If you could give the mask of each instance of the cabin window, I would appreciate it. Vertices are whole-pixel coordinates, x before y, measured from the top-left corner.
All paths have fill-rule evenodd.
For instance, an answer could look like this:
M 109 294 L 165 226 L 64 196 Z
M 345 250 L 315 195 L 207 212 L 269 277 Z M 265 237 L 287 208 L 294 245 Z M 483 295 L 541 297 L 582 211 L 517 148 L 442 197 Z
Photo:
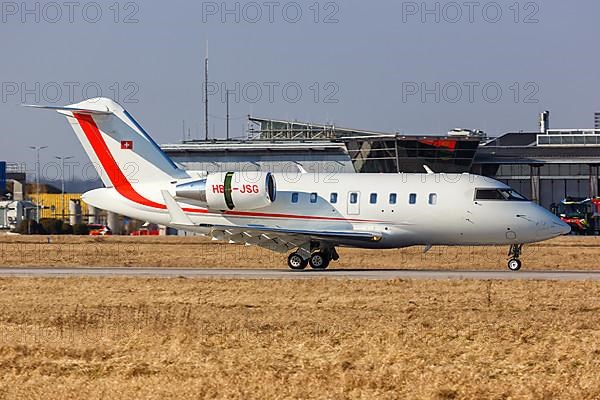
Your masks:
M 354 192 L 350 194 L 350 199 L 349 199 L 351 204 L 356 204 L 358 201 L 358 194 Z
M 317 193 L 314 192 L 310 194 L 310 203 L 316 203 L 317 201 L 318 196 Z
M 389 196 L 389 204 L 394 205 L 397 203 L 397 194 L 395 193 L 390 193 Z
M 338 197 L 338 193 L 333 192 L 333 193 L 330 194 L 330 203 L 332 204 L 336 204 L 337 202 Z
M 503 188 L 499 189 L 476 189 L 475 196 L 475 200 L 489 200 L 512 201 L 529 201 L 524 196 L 512 189 L 506 189 Z
M 377 193 L 371 193 L 370 196 L 370 204 L 376 204 L 377 202 Z
M 435 193 L 430 193 L 429 196 L 429 201 L 428 201 L 430 205 L 436 205 L 437 203 L 437 194 Z
M 410 194 L 409 195 L 409 204 L 416 204 L 417 200 L 417 195 L 416 193 L 412 193 Z
M 298 203 L 299 195 L 299 193 L 295 192 L 293 194 L 292 192 L 291 198 L 291 202 L 294 203 Z

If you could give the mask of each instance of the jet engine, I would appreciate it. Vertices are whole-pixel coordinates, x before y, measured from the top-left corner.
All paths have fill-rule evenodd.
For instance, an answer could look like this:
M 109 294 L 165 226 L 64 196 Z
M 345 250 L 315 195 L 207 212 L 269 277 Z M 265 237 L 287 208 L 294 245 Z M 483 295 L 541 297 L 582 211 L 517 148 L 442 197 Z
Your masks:
M 222 210 L 228 209 L 247 210 L 259 209 L 267 206 L 274 202 L 276 197 L 276 183 L 272 174 L 268 172 L 245 172 L 226 172 L 224 173 L 211 173 L 204 179 L 183 183 L 176 186 L 176 196 L 201 202 L 209 209 Z M 244 175 L 253 175 L 248 177 Z

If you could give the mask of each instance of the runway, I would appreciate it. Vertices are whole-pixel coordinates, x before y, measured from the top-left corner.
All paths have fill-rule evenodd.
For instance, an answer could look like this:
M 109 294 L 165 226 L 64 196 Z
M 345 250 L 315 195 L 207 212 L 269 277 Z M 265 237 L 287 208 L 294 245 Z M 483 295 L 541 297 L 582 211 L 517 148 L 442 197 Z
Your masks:
M 522 270 L 518 272 L 506 271 L 409 270 L 403 269 L 334 269 L 322 271 L 307 270 L 299 271 L 293 271 L 285 269 L 204 269 L 182 268 L 142 268 L 100 267 L 88 268 L 82 267 L 72 268 L 32 267 L 28 268 L 18 267 L 5 267 L 0 269 L 0 277 L 52 277 L 56 278 L 67 277 L 106 277 L 171 278 L 237 279 L 320 279 L 375 280 L 410 279 L 421 280 L 554 280 L 567 281 L 600 280 L 600 271 L 532 271 Z

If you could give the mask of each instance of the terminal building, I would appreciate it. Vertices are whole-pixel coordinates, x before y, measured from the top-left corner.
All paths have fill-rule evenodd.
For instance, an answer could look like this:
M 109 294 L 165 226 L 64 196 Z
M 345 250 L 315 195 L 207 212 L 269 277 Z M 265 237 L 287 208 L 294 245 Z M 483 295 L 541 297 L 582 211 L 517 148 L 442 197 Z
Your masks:
M 341 172 L 376 173 L 425 172 L 424 165 L 436 172 L 455 173 L 470 172 L 492 177 L 508 184 L 531 199 L 548 208 L 566 197 L 597 197 L 600 161 L 600 129 L 550 129 L 550 114 L 546 111 L 540 115 L 540 130 L 536 132 L 509 132 L 496 138 L 487 138 L 478 131 L 452 130 L 446 136 L 432 135 L 408 135 L 343 128 L 337 126 L 252 117 L 248 117 L 248 139 L 241 141 L 214 140 L 210 141 L 191 140 L 162 146 L 163 150 L 175 161 L 190 169 L 209 171 L 239 170 L 243 171 L 266 170 L 277 172 L 297 173 L 302 170 L 333 174 Z

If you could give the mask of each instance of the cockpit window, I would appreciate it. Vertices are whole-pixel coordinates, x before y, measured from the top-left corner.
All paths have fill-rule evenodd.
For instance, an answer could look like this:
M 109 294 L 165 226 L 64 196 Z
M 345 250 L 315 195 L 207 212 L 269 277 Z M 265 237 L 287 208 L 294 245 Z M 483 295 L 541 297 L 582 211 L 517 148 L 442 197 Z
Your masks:
M 513 201 L 529 201 L 524 196 L 512 189 L 497 188 L 499 189 L 476 189 L 475 200 L 490 200 Z

